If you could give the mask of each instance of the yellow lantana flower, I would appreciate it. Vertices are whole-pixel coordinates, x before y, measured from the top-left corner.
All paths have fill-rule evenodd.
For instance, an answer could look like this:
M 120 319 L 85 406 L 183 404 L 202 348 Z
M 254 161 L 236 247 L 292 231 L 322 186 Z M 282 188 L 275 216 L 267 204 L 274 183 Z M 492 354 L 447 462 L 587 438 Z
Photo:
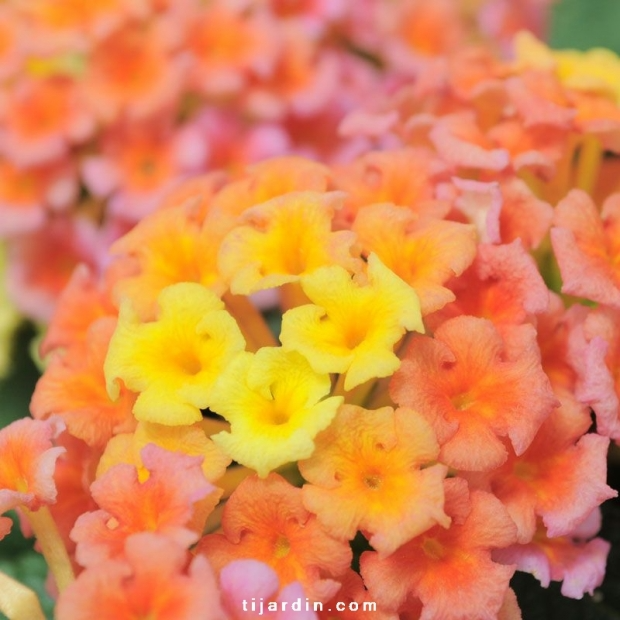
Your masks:
M 399 367 L 400 361 L 392 349 L 407 331 L 424 332 L 419 300 L 413 288 L 386 267 L 375 254 L 371 253 L 368 258 L 366 277 L 354 277 L 342 267 L 334 266 L 323 268 L 303 278 L 300 282 L 305 293 L 313 303 L 292 309 L 284 314 L 280 339 L 285 350 L 297 351 L 307 358 L 313 369 L 320 373 L 347 373 L 343 387 L 348 391 L 370 379 L 391 376 Z
M 191 425 L 185 425 L 172 427 L 145 422 L 139 422 L 134 433 L 121 433 L 113 437 L 108 443 L 98 463 L 96 475 L 100 477 L 112 467 L 120 463 L 131 464 L 137 468 L 141 480 L 145 480 L 148 476 L 141 459 L 141 451 L 147 445 L 152 443 L 170 452 L 179 452 L 191 456 L 202 456 L 204 459 L 201 467 L 206 479 L 214 483 L 223 476 L 231 459 L 225 455 L 210 439 L 205 432 L 202 421 Z
M 569 49 L 565 50 L 553 50 L 548 47 L 529 32 L 520 32 L 515 38 L 515 52 L 517 61 L 536 68 L 553 69 L 560 80 L 565 86 L 578 90 L 602 93 L 611 96 L 616 102 L 620 102 L 620 58 L 613 51 L 603 48 L 595 48 L 585 51 Z
M 305 191 L 290 193 L 274 198 L 245 211 L 238 225 L 223 239 L 218 258 L 218 266 L 225 281 L 229 282 L 231 293 L 246 295 L 260 290 L 279 286 L 286 283 L 298 281 L 300 277 L 324 266 L 337 264 L 354 269 L 358 260 L 353 257 L 351 250 L 356 236 L 350 231 L 332 231 L 332 220 L 337 209 L 341 207 L 345 195 L 341 192 L 319 192 Z
M 112 337 L 104 367 L 108 392 L 113 399 L 119 394 L 118 378 L 122 380 L 129 389 L 140 393 L 132 410 L 137 420 L 173 426 L 191 424 L 202 419 L 201 410 L 210 406 L 210 398 L 213 385 L 225 366 L 245 348 L 245 341 L 235 320 L 224 308 L 223 302 L 211 291 L 200 284 L 185 282 L 164 288 L 158 298 L 159 313 L 155 321 L 142 323 L 128 301 L 121 305 L 117 329 Z
M 243 353 L 236 357 L 226 369 L 214 389 L 211 398 L 211 408 L 231 423 L 231 432 L 222 432 L 212 437 L 213 441 L 237 462 L 253 469 L 263 478 L 280 465 L 309 457 L 314 450 L 314 436 L 329 425 L 343 399 L 339 396 L 324 398 L 330 393 L 331 383 L 329 375 L 316 373 L 302 356 L 294 352 L 287 352 L 277 347 L 265 347 L 254 353 Z

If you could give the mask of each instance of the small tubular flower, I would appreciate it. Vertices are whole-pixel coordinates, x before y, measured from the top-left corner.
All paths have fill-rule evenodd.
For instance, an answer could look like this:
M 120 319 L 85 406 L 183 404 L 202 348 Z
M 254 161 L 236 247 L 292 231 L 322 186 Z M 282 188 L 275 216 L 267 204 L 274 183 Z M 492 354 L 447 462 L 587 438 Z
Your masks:
M 248 166 L 246 174 L 241 179 L 227 184 L 214 196 L 213 208 L 219 216 L 225 215 L 237 217 L 246 210 L 276 197 L 290 193 L 302 191 L 323 192 L 327 191 L 331 173 L 330 168 L 317 162 L 294 156 L 281 156 L 268 159 Z
M 373 378 L 390 376 L 400 365 L 400 361 L 393 351 L 393 347 L 407 331 L 424 331 L 418 298 L 414 290 L 384 265 L 376 255 L 371 253 L 368 258 L 367 274 L 353 276 L 340 266 L 327 267 L 301 279 L 302 288 L 313 304 L 297 307 L 284 314 L 280 339 L 285 350 L 296 350 L 306 357 L 315 371 L 346 373 L 344 388 L 349 390 Z
M 320 620 L 328 620 L 332 618 L 336 620 L 398 620 L 398 618 L 405 618 L 409 616 L 401 616 L 377 606 L 363 582 L 359 574 L 351 568 L 340 580 L 342 585 L 333 598 L 325 603 L 319 616 Z M 418 617 L 413 614 L 413 618 Z
M 156 312 L 158 296 L 165 287 L 181 282 L 197 282 L 221 294 L 225 288 L 219 277 L 216 264 L 217 248 L 223 235 L 217 227 L 205 225 L 204 218 L 198 211 L 201 205 L 194 199 L 156 212 L 144 218 L 127 234 L 112 245 L 111 253 L 117 255 L 117 266 L 130 272 L 127 277 L 120 278 L 113 291 L 119 298 L 129 298 L 139 316 L 144 320 L 152 318 Z
M 83 514 L 78 518 L 70 536 L 77 543 L 76 558 L 81 565 L 90 566 L 102 561 L 122 556 L 126 539 L 139 532 L 155 532 L 164 534 L 183 545 L 190 545 L 198 539 L 198 533 L 190 529 L 196 503 L 210 496 L 212 509 L 222 493 L 206 480 L 201 470 L 201 459 L 167 451 L 153 445 L 147 445 L 142 451 L 141 456 L 149 477 L 140 483 L 137 467 L 121 464 L 112 468 L 91 485 L 91 494 L 101 509 Z
M 311 600 L 326 600 L 332 597 L 341 585 L 333 579 L 341 575 L 351 563 L 351 549 L 345 541 L 332 537 L 302 505 L 301 490 L 290 485 L 282 477 L 272 473 L 264 480 L 254 476 L 247 478 L 239 485 L 226 504 L 222 520 L 222 533 L 205 535 L 198 544 L 197 551 L 206 556 L 218 572 L 232 560 L 250 558 L 264 562 L 274 568 L 279 575 L 281 587 L 299 580 Z
M 584 321 L 573 333 L 572 343 L 574 349 L 571 360 L 577 372 L 577 382 L 576 395 L 579 401 L 591 407 L 596 415 L 597 432 L 620 443 L 620 386 L 617 378 L 620 365 L 620 310 L 604 306 L 599 306 L 588 313 Z
M 169 58 L 169 42 L 161 24 L 151 23 L 151 25 L 129 22 L 97 43 L 92 52 L 87 74 L 84 81 L 85 86 L 84 91 L 92 108 L 105 123 L 115 120 L 124 112 L 134 119 L 147 117 L 151 114 L 164 108 L 172 102 L 178 94 L 181 78 L 179 59 Z
M 302 356 L 295 352 L 285 351 L 280 348 L 266 347 L 259 350 L 256 354 L 242 353 L 235 358 L 221 375 L 213 390 L 209 406 L 231 423 L 231 433 L 223 432 L 213 436 L 213 441 L 234 460 L 256 470 L 261 477 L 265 477 L 270 471 L 285 463 L 309 457 L 314 452 L 314 436 L 329 425 L 343 399 L 338 396 L 326 398 L 332 388 L 329 375 L 316 373 Z
M 225 311 L 223 302 L 212 292 L 199 284 L 184 282 L 163 289 L 158 299 L 160 311 L 157 320 L 145 323 L 140 322 L 129 302 L 122 303 L 117 328 L 112 337 L 104 367 L 108 392 L 113 397 L 117 397 L 120 389 L 119 378 L 131 390 L 139 392 L 133 411 L 138 420 L 165 424 L 171 426 L 189 424 L 202 420 L 201 409 L 209 407 L 212 387 L 224 366 L 243 350 L 245 341 L 234 319 Z
M 494 555 L 496 560 L 506 564 L 516 564 L 519 570 L 531 573 L 544 587 L 548 587 L 551 581 L 562 581 L 561 591 L 564 596 L 580 600 L 586 592 L 592 595 L 594 591 L 603 581 L 607 559 L 611 546 L 609 542 L 595 536 L 601 525 L 600 511 L 598 507 L 584 522 L 564 536 L 550 537 L 542 524 L 538 523 L 535 534 L 531 542 L 497 550 Z
M 60 455 L 65 452 L 65 447 L 54 446 L 52 442 L 64 428 L 59 421 L 41 421 L 25 418 L 16 421 L 0 430 L 0 514 L 14 508 L 19 508 L 20 513 L 27 519 L 30 530 L 36 536 L 39 549 L 47 561 L 50 577 L 56 588 L 61 591 L 74 580 L 73 567 L 56 523 L 49 510 L 49 506 L 56 502 L 58 493 L 55 477 L 57 462 Z M 8 524 L 3 518 L 0 522 L 0 530 L 7 530 Z M 12 595 L 9 591 L 7 599 L 11 600 Z M 2 611 L 6 610 L 3 600 Z
M 38 382 L 32 397 L 30 408 L 34 419 L 45 419 L 55 414 L 63 419 L 70 433 L 92 446 L 103 447 L 115 433 L 131 431 L 136 423 L 131 411 L 136 396 L 123 387 L 113 402 L 106 391 L 106 385 L 103 373 L 103 366 L 109 342 L 116 326 L 116 320 L 110 317 L 97 320 L 90 326 L 86 340 L 77 342 L 70 348 L 53 356 L 44 374 Z
M 447 527 L 451 521 L 443 510 L 445 466 L 438 464 L 428 467 L 438 456 L 439 448 L 430 425 L 415 411 L 386 407 L 373 411 L 345 404 L 329 428 L 317 437 L 317 448 L 311 458 L 300 463 L 300 471 L 309 483 L 303 487 L 304 506 L 316 515 L 321 523 L 334 535 L 352 539 L 358 529 L 371 535 L 369 542 L 382 556 L 390 554 L 407 541 L 437 524 Z
M 137 534 L 126 541 L 123 555 L 117 559 L 104 561 L 86 569 L 75 583 L 59 597 L 56 612 L 57 620 L 92 620 L 95 616 L 99 620 L 134 620 L 139 617 L 151 620 L 194 620 L 198 618 L 209 620 L 222 620 L 225 616 L 219 604 L 219 595 L 213 572 L 203 557 L 195 557 L 189 562 L 186 550 L 175 541 L 160 534 L 148 532 Z
M 618 266 L 618 258 L 620 254 L 620 195 L 616 194 L 606 201 L 600 213 L 589 195 L 580 190 L 572 190 L 556 207 L 551 237 L 554 251 L 561 271 L 563 283 L 562 292 L 587 298 L 620 309 L 620 270 Z
M 230 283 L 230 288 L 233 294 L 246 294 L 296 281 L 322 267 L 335 264 L 351 270 L 358 264 L 350 251 L 356 237 L 349 231 L 332 231 L 332 220 L 337 209 L 341 207 L 344 196 L 339 192 L 322 193 L 306 191 L 293 192 L 273 198 L 244 212 L 238 225 L 223 239 L 218 258 L 218 265 L 223 278 Z
M 56 309 L 40 346 L 39 354 L 44 357 L 57 348 L 65 348 L 85 342 L 90 326 L 98 319 L 107 316 L 117 317 L 117 310 L 111 299 L 110 292 L 110 285 L 107 278 L 101 284 L 97 279 L 93 271 L 84 264 L 79 264 L 74 270 L 70 279 L 60 295 Z
M 410 211 L 386 203 L 361 208 L 353 224 L 353 229 L 357 234 L 365 251 L 376 253 L 385 265 L 414 288 L 420 300 L 421 311 L 423 315 L 436 311 L 455 298 L 454 294 L 443 285 L 452 277 L 460 275 L 474 260 L 476 253 L 476 235 L 474 227 L 455 222 L 420 218 Z
M 472 618 L 495 619 L 503 603 L 515 567 L 500 565 L 492 560 L 491 553 L 494 548 L 505 548 L 514 542 L 516 529 L 504 507 L 493 495 L 479 491 L 468 492 L 466 481 L 457 478 L 446 482 L 446 511 L 453 519 L 451 527 L 447 530 L 438 525 L 404 545 L 383 560 L 376 552 L 364 552 L 361 561 L 361 573 L 373 599 L 393 610 L 404 603 L 408 595 L 417 596 L 423 604 L 420 620 L 440 618 L 447 620 L 468 620 Z
M 146 422 L 138 422 L 134 432 L 115 435 L 107 444 L 97 466 L 97 478 L 102 475 L 115 465 L 122 463 L 133 465 L 138 468 L 140 480 L 146 479 L 148 474 L 141 457 L 141 451 L 147 444 L 154 444 L 168 451 L 181 453 L 190 456 L 202 456 L 203 460 L 201 468 L 206 479 L 211 482 L 215 482 L 223 476 L 231 460 L 207 435 L 202 423 L 198 422 L 188 426 L 169 426 Z
M 448 285 L 456 296 L 456 301 L 445 308 L 444 313 L 448 315 L 461 314 L 483 317 L 492 321 L 497 325 L 525 323 L 532 315 L 545 312 L 549 306 L 549 291 L 540 274 L 534 260 L 524 249 L 518 239 L 509 244 L 480 244 L 477 248 L 477 255 L 472 265 L 460 277 L 450 281 Z
M 441 445 L 440 460 L 450 466 L 465 470 L 491 470 L 505 462 L 508 456 L 500 437 L 508 436 L 517 454 L 522 454 L 528 447 L 542 423 L 557 404 L 548 379 L 542 369 L 534 329 L 529 325 L 506 328 L 501 336 L 489 320 L 463 316 L 446 321 L 435 331 L 434 338 L 419 336 L 413 338 L 401 368 L 392 380 L 390 390 L 397 403 L 417 410 L 432 424 Z
M 56 76 L 39 80 L 26 78 L 17 82 L 8 93 L 8 100 L 4 104 L 3 126 L 0 132 L 3 153 L 19 166 L 28 167 L 58 160 L 67 154 L 71 142 L 82 142 L 89 137 L 95 128 L 94 120 L 89 113 L 88 109 L 80 99 L 77 83 L 65 77 Z
M 41 506 L 52 503 L 56 500 L 57 491 L 54 479 L 54 472 L 56 461 L 65 450 L 61 447 L 55 447 L 51 440 L 60 432 L 60 424 L 50 421 L 40 421 L 26 418 L 15 421 L 0 431 L 0 494 L 0 513 L 20 505 L 26 506 L 31 510 L 36 510 Z
M 405 149 L 371 152 L 357 159 L 353 163 L 335 168 L 335 185 L 348 193 L 344 208 L 344 219 L 354 221 L 360 209 L 368 205 L 390 203 L 419 215 L 429 215 L 440 218 L 450 209 L 448 204 L 434 200 L 434 185 L 438 178 L 446 175 L 447 167 L 431 150 L 420 148 L 403 148 Z
M 562 406 L 552 411 L 525 452 L 517 457 L 509 447 L 507 461 L 496 470 L 483 474 L 465 475 L 471 483 L 493 493 L 506 507 L 518 530 L 518 543 L 528 543 L 535 534 L 537 518 L 541 519 L 550 537 L 564 536 L 571 532 L 599 505 L 606 500 L 618 494 L 606 484 L 606 457 L 609 439 L 593 433 L 582 434 L 589 428 L 590 418 L 580 405 L 566 401 Z

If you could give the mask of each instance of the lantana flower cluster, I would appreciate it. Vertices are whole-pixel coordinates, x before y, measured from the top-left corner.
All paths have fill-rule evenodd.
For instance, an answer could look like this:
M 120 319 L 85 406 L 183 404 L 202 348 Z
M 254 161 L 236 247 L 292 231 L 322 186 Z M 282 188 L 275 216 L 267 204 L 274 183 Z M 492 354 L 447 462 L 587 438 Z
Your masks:
M 57 297 L 78 262 L 99 270 L 104 265 L 108 245 L 156 207 L 165 193 L 189 177 L 208 170 L 234 170 L 270 155 L 297 154 L 332 162 L 349 158 L 365 146 L 363 139 L 335 140 L 337 126 L 345 114 L 360 105 L 373 91 L 402 74 L 410 75 L 422 59 L 453 50 L 482 30 L 490 37 L 503 42 L 516 24 L 542 30 L 541 0 L 529 0 L 516 9 L 504 0 L 457 2 L 450 0 L 407 0 L 402 2 L 330 0 L 209 0 L 113 0 L 102 2 L 87 0 L 8 0 L 0 5 L 0 236 L 9 246 L 8 280 L 12 298 L 26 317 L 48 324 Z
M 615 87 L 620 61 L 606 54 L 606 73 L 591 74 L 602 53 L 554 53 L 528 34 L 519 36 L 513 62 L 503 62 L 485 48 L 468 48 L 425 60 L 416 76 L 345 118 L 343 132 L 376 147 L 348 161 L 321 163 L 291 154 L 243 167 L 224 183 L 219 175 L 200 176 L 180 186 L 114 244 L 102 274 L 80 265 L 63 293 L 40 350 L 49 362 L 32 398 L 31 416 L 0 431 L 0 509 L 18 509 L 24 529 L 33 531 L 51 570 L 58 620 L 145 618 L 164 620 L 245 618 L 260 613 L 242 603 L 262 599 L 266 616 L 298 619 L 291 603 L 301 599 L 306 618 L 520 619 L 521 615 L 510 581 L 516 570 L 530 572 L 544 585 L 561 580 L 563 595 L 579 599 L 602 582 L 609 543 L 598 537 L 601 503 L 618 494 L 605 483 L 609 442 L 620 440 L 618 365 L 620 359 L 616 168 L 619 109 Z M 12 619 L 43 617 L 27 588 L 11 582 L 12 597 L 5 612 Z M 356 603 L 361 611 L 336 611 L 336 602 Z M 1 519 L 0 534 L 8 532 L 10 521 Z M 378 606 L 364 615 L 364 601 Z

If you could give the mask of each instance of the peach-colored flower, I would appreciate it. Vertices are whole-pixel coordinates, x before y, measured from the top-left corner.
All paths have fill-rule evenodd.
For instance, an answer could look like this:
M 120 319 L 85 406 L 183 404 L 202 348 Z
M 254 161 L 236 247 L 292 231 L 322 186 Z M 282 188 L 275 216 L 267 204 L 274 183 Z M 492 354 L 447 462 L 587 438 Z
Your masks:
M 52 357 L 44 375 L 38 382 L 32 397 L 31 412 L 35 419 L 45 419 L 56 414 L 64 420 L 68 430 L 72 435 L 85 441 L 88 445 L 103 448 L 108 440 L 116 433 L 133 430 L 136 422 L 131 412 L 136 396 L 124 387 L 117 399 L 112 401 L 107 393 L 103 367 L 110 339 L 116 327 L 116 320 L 110 316 L 98 320 L 90 326 L 85 340 L 76 342 L 67 350 L 59 352 Z
M 245 104 L 250 112 L 260 118 L 281 119 L 288 113 L 309 116 L 318 112 L 327 106 L 333 94 L 339 87 L 339 79 L 343 64 L 336 53 L 318 46 L 315 41 L 304 35 L 300 28 L 291 24 L 281 30 L 278 53 L 271 71 L 263 78 L 251 83 L 246 95 Z
M 440 156 L 450 164 L 463 170 L 473 169 L 495 171 L 501 171 L 509 165 L 509 154 L 505 149 L 497 148 L 493 142 L 477 125 L 473 113 L 462 112 L 436 118 L 429 132 L 429 138 Z
M 507 327 L 500 334 L 490 321 L 463 315 L 447 321 L 437 328 L 433 337 L 417 335 L 413 337 L 400 369 L 392 379 L 390 393 L 398 404 L 419 411 L 432 424 L 441 446 L 440 461 L 458 469 L 478 471 L 495 469 L 507 460 L 508 453 L 500 438 L 508 437 L 517 454 L 522 454 L 533 440 L 541 424 L 557 404 L 547 377 L 542 370 L 534 329 L 529 325 Z
M 164 30 L 153 25 L 144 27 L 138 23 L 130 23 L 98 42 L 92 50 L 83 84 L 84 92 L 89 104 L 104 121 L 109 122 L 115 120 L 122 112 L 134 119 L 144 118 L 171 103 L 177 95 L 180 87 L 182 64 L 178 58 L 171 55 L 170 43 Z
M 516 545 L 495 551 L 495 559 L 503 563 L 517 565 L 518 570 L 531 573 L 538 579 L 543 587 L 548 587 L 551 581 L 562 581 L 561 591 L 564 596 L 580 600 L 586 592 L 592 595 L 594 591 L 603 581 L 607 559 L 611 546 L 609 542 L 595 536 L 601 525 L 600 509 L 595 509 L 585 521 L 564 536 L 550 537 L 542 524 L 538 524 L 533 540 L 529 544 Z
M 453 279 L 446 284 L 455 294 L 456 300 L 432 318 L 431 324 L 440 323 L 440 318 L 463 314 L 487 318 L 497 325 L 520 324 L 530 320 L 532 316 L 545 312 L 549 305 L 549 291 L 541 276 L 535 261 L 524 249 L 520 239 L 515 239 L 512 243 L 499 245 L 489 244 L 478 244 L 477 255 L 472 265 L 458 278 Z
M 363 253 L 375 253 L 389 269 L 414 288 L 419 298 L 422 316 L 436 311 L 456 298 L 451 290 L 444 286 L 450 278 L 461 275 L 474 259 L 476 251 L 475 228 L 460 223 L 416 216 L 413 212 L 388 204 L 378 204 L 361 208 L 358 212 L 352 227 L 356 233 L 363 248 Z
M 65 449 L 56 462 L 54 474 L 54 480 L 57 491 L 56 501 L 50 505 L 49 509 L 67 551 L 73 556 L 75 549 L 75 543 L 70 537 L 70 533 L 78 517 L 88 511 L 96 510 L 97 506 L 90 493 L 89 488 L 95 476 L 95 468 L 100 455 L 100 451 L 90 447 L 81 440 L 74 437 L 67 432 L 63 432 L 57 437 L 56 444 Z
M 491 492 L 503 502 L 518 528 L 518 543 L 528 543 L 535 534 L 537 518 L 541 518 L 550 537 L 566 535 L 578 525 L 600 504 L 616 494 L 606 483 L 606 457 L 609 439 L 593 433 L 585 434 L 590 425 L 590 417 L 584 407 L 566 400 L 561 407 L 554 410 L 543 424 L 528 448 L 519 457 L 507 446 L 508 458 L 504 464 L 492 471 L 484 474 L 467 476 L 476 485 Z
M 64 452 L 64 448 L 54 445 L 53 440 L 62 428 L 57 421 L 39 421 L 26 418 L 15 421 L 0 430 L 0 492 L 0 513 L 22 504 L 32 511 L 56 501 L 57 492 L 54 480 L 54 471 L 57 458 Z
M 149 532 L 137 534 L 127 539 L 122 556 L 117 559 L 103 561 L 85 570 L 74 583 L 62 593 L 57 603 L 56 616 L 59 620 L 92 620 L 95 616 L 99 620 L 134 620 L 138 618 L 149 618 L 153 620 L 195 620 L 200 617 L 209 620 L 221 620 L 225 617 L 219 602 L 219 595 L 213 572 L 204 558 L 196 557 L 189 562 L 187 551 L 177 543 L 164 535 Z
M 383 556 L 388 555 L 409 540 L 437 524 L 448 527 L 450 520 L 443 511 L 443 481 L 447 471 L 444 465 L 432 464 L 438 458 L 439 448 L 430 425 L 413 410 L 385 408 L 371 411 L 350 405 L 343 405 L 329 428 L 317 436 L 317 447 L 310 459 L 299 462 L 300 472 L 309 483 L 302 488 L 304 506 L 317 515 L 319 521 L 334 535 L 352 540 L 358 529 L 368 535 L 370 544 Z
M 67 77 L 57 76 L 44 79 L 23 79 L 12 88 L 4 105 L 3 123 L 0 132 L 3 154 L 18 166 L 31 166 L 43 164 L 65 156 L 72 144 L 84 142 L 95 131 L 95 122 L 86 105 L 80 99 L 77 82 Z
M 335 186 L 347 192 L 343 213 L 338 214 L 339 219 L 351 224 L 359 210 L 365 206 L 377 203 L 389 203 L 406 208 L 421 216 L 434 216 L 441 219 L 449 210 L 449 203 L 434 200 L 434 185 L 444 178 L 447 172 L 447 166 L 430 150 L 419 148 L 403 148 L 368 153 L 350 163 L 335 168 L 334 177 Z
M 299 580 L 311 600 L 326 600 L 334 595 L 340 584 L 333 580 L 341 575 L 350 563 L 351 551 L 347 543 L 332 537 L 302 505 L 302 491 L 292 486 L 279 476 L 272 473 L 265 480 L 254 477 L 247 478 L 239 485 L 226 504 L 222 520 L 222 533 L 204 536 L 198 544 L 198 551 L 206 556 L 218 571 L 231 561 L 244 558 L 252 558 L 266 563 L 275 569 L 283 586 Z
M 551 237 L 553 247 L 562 275 L 562 292 L 580 296 L 615 307 L 620 307 L 620 272 L 618 268 L 618 258 L 620 254 L 620 236 L 618 232 L 620 224 L 620 195 L 613 195 L 606 200 L 600 213 L 587 193 L 580 190 L 572 190 L 556 207 Z
M 407 616 L 390 612 L 377 605 L 366 588 L 359 574 L 351 569 L 340 579 L 342 585 L 334 597 L 323 605 L 323 609 L 319 613 L 319 619 L 326 620 L 332 618 L 338 620 L 352 620 L 356 618 L 360 620 L 397 620 L 400 616 L 401 620 L 406 620 Z M 365 607 L 364 602 L 376 605 L 374 609 Z M 351 608 L 350 603 L 357 603 L 358 607 Z M 343 602 L 346 608 L 341 611 Z M 342 604 L 337 608 L 338 603 Z
M 503 566 L 492 561 L 491 549 L 507 547 L 514 542 L 516 529 L 504 507 L 493 495 L 479 491 L 468 491 L 466 482 L 457 478 L 446 482 L 446 512 L 452 519 L 452 526 L 447 530 L 438 525 L 404 545 L 386 559 L 373 552 L 363 553 L 361 561 L 361 573 L 373 599 L 391 609 L 396 609 L 405 602 L 408 595 L 419 597 L 423 604 L 420 620 L 443 618 L 447 620 L 463 620 L 484 614 L 490 618 L 497 614 L 503 602 L 515 566 Z
M 59 295 L 77 264 L 84 263 L 94 269 L 99 265 L 104 241 L 97 233 L 97 229 L 89 220 L 65 216 L 49 219 L 45 227 L 32 233 L 20 236 L 12 240 L 9 248 L 7 266 L 7 290 L 18 307 L 24 314 L 46 323 L 50 320 Z
M 77 176 L 74 167 L 68 162 L 62 161 L 32 168 L 20 167 L 8 159 L 0 158 L 0 236 L 4 237 L 29 232 L 41 227 L 46 222 L 46 212 L 65 210 L 77 196 L 78 188 Z
M 328 167 L 320 163 L 295 156 L 283 156 L 270 158 L 247 167 L 241 178 L 224 186 L 214 197 L 213 204 L 213 210 L 219 217 L 228 216 L 236 218 L 244 213 L 248 209 L 277 197 L 293 192 L 309 191 L 314 192 L 323 192 L 328 191 L 332 173 Z
M 205 139 L 193 124 L 187 123 L 180 129 L 171 128 L 166 119 L 156 120 L 151 118 L 148 123 L 115 126 L 100 138 L 100 149 L 97 154 L 85 157 L 82 162 L 82 173 L 85 184 L 93 195 L 108 201 L 107 208 L 110 215 L 135 222 L 154 210 L 163 197 L 189 173 L 202 170 L 208 156 L 208 149 Z
M 105 277 L 104 282 L 100 282 L 91 269 L 84 264 L 80 264 L 75 269 L 65 287 L 59 295 L 58 304 L 40 346 L 40 355 L 44 357 L 56 348 L 65 348 L 71 345 L 79 345 L 85 341 L 90 325 L 98 319 L 105 317 L 115 317 L 118 311 L 111 300 L 109 278 Z
M 272 68 L 279 45 L 280 32 L 269 17 L 268 13 L 258 7 L 253 11 L 242 11 L 240 7 L 217 2 L 203 7 L 196 12 L 189 26 L 186 38 L 186 46 L 193 60 L 192 67 L 192 81 L 198 89 L 210 95 L 221 96 L 239 92 L 253 74 L 261 76 L 268 75 Z
M 579 400 L 592 408 L 596 414 L 597 432 L 618 442 L 620 441 L 620 378 L 618 372 L 620 361 L 620 333 L 618 328 L 620 313 L 618 309 L 600 306 L 588 313 L 582 324 L 573 331 L 572 344 L 570 359 L 577 373 L 577 382 L 575 394 Z
M 84 566 L 91 566 L 105 560 L 122 556 L 126 541 L 135 534 L 141 532 L 154 532 L 163 534 L 185 546 L 196 541 L 204 523 L 199 525 L 192 522 L 195 504 L 209 496 L 211 509 L 218 503 L 221 492 L 205 479 L 201 469 L 201 458 L 170 452 L 151 444 L 142 449 L 141 456 L 149 478 L 141 482 L 136 468 L 130 465 L 118 464 L 92 483 L 90 492 L 101 509 L 82 514 L 76 522 L 70 537 L 77 543 L 76 560 Z M 192 531 L 190 525 L 198 526 L 198 531 Z
M 386 48 L 385 52 L 391 63 L 399 68 L 406 70 L 413 65 L 416 58 L 438 56 L 452 52 L 462 46 L 465 38 L 465 28 L 459 12 L 461 7 L 449 0 L 404 0 L 395 10 L 387 6 L 380 6 L 380 15 L 385 23 L 383 25 Z

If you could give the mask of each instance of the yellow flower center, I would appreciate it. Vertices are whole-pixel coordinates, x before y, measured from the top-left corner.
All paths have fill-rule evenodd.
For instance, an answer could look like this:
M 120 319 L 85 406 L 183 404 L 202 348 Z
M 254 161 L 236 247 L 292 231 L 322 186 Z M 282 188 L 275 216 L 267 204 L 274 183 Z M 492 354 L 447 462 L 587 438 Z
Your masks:
M 287 537 L 280 535 L 277 539 L 275 543 L 274 550 L 274 556 L 279 559 L 286 557 L 289 553 L 291 548 L 289 539 Z
M 425 554 L 429 558 L 433 560 L 437 560 L 441 559 L 445 556 L 446 552 L 444 547 L 437 539 L 430 537 L 425 537 L 422 545 L 422 549 Z

